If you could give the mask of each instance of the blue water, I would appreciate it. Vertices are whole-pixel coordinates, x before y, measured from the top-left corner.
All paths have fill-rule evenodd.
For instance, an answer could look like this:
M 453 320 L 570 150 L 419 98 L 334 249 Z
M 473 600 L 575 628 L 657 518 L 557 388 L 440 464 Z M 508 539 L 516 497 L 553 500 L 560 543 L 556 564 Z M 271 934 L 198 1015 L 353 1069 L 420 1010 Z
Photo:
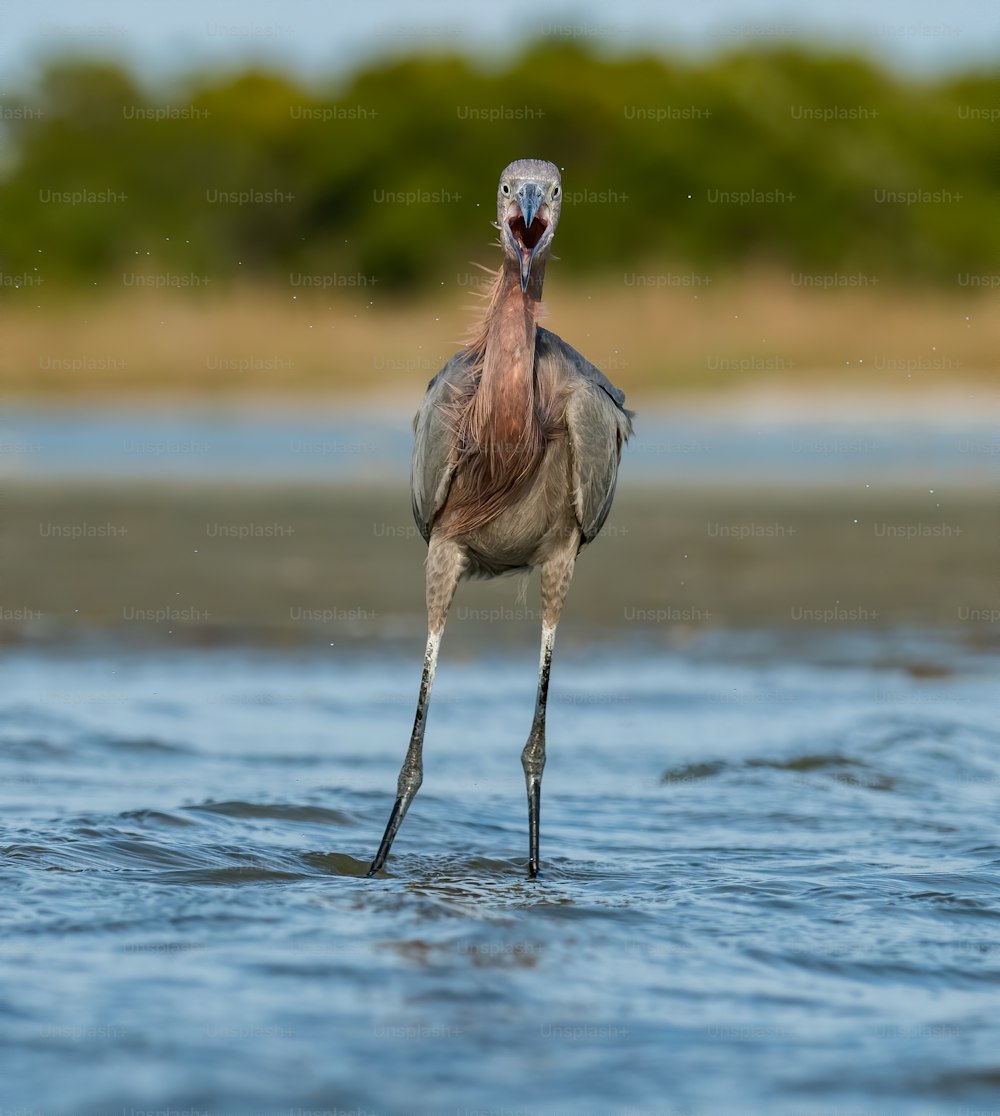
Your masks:
M 5 1113 L 408 1113 L 667 1114 L 984 1114 L 1000 1107 L 1000 741 L 995 654 L 922 633 L 781 638 L 720 632 L 672 652 L 628 644 L 556 651 L 542 811 L 543 877 L 526 880 L 526 814 L 519 754 L 530 721 L 535 655 L 443 655 L 428 726 L 424 783 L 381 879 L 362 878 L 386 820 L 411 720 L 421 651 L 304 652 L 165 651 L 101 644 L 64 651 L 11 647 L 0 656 L 0 932 L 0 1108 Z
M 411 411 L 349 410 L 333 404 L 309 409 L 162 408 L 70 409 L 6 407 L 0 425 L 0 477 L 219 477 L 361 481 L 406 476 L 412 446 Z M 861 413 L 851 421 L 814 420 L 707 415 L 678 408 L 672 411 L 642 409 L 622 467 L 623 483 L 648 482 L 811 486 L 876 480 L 881 484 L 996 484 L 1000 462 L 1000 437 L 989 412 L 980 420 L 942 416 L 937 420 L 890 422 Z

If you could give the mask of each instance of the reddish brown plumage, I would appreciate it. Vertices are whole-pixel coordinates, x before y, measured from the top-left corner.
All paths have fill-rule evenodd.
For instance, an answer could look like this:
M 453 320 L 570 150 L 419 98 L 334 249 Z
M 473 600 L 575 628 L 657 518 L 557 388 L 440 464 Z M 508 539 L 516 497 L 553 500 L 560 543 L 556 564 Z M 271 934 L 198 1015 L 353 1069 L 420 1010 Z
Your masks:
M 470 392 L 455 400 L 451 409 L 457 460 L 455 478 L 441 521 L 441 530 L 452 538 L 487 525 L 508 507 L 534 476 L 556 431 L 551 400 L 535 375 L 534 358 L 541 277 L 522 294 L 516 270 L 505 264 L 498 273 L 484 318 L 465 348 L 474 363 Z

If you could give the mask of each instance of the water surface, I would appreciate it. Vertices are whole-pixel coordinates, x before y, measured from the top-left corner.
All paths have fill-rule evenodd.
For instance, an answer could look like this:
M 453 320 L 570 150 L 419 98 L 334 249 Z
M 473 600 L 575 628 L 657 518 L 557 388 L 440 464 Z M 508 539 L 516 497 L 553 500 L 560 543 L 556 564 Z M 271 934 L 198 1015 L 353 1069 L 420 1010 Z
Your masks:
M 716 632 L 673 650 L 627 642 L 557 650 L 543 797 L 543 878 L 525 879 L 526 815 L 519 754 L 531 715 L 535 654 L 444 651 L 428 729 L 425 780 L 382 879 L 362 879 L 386 819 L 412 715 L 420 657 L 378 647 L 290 651 L 166 650 L 97 642 L 67 650 L 17 645 L 0 658 L 0 785 L 3 909 L 0 948 L 0 1032 L 3 1110 L 49 1113 L 525 1112 L 542 1114 L 944 1113 L 993 1111 L 1000 1086 L 1000 735 L 995 681 L 998 656 L 948 637 L 901 630 L 822 636 Z
M 416 390 L 410 405 L 383 409 L 322 402 L 307 410 L 284 405 L 271 407 L 199 406 L 6 407 L 0 425 L 0 474 L 14 477 L 167 478 L 178 480 L 202 477 L 356 482 L 407 477 L 412 442 L 411 419 L 420 397 Z M 995 485 L 1000 455 L 995 413 L 986 405 L 980 414 L 942 412 L 918 417 L 869 410 L 861 399 L 849 417 L 826 415 L 817 401 L 815 413 L 757 410 L 745 414 L 732 404 L 709 409 L 676 402 L 670 406 L 639 406 L 635 434 L 621 463 L 623 483 L 817 486 L 864 481 L 898 485 Z

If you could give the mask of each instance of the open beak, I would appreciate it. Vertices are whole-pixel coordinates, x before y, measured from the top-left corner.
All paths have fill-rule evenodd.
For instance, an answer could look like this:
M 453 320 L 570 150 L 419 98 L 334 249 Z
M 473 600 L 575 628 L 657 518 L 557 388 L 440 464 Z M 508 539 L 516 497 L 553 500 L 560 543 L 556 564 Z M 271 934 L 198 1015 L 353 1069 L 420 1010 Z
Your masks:
M 522 293 L 526 291 L 534 258 L 546 237 L 550 222 L 549 206 L 543 201 L 544 196 L 542 188 L 535 182 L 526 182 L 519 188 L 515 202 L 509 209 L 506 223 L 509 234 L 519 254 L 520 268 L 520 282 Z

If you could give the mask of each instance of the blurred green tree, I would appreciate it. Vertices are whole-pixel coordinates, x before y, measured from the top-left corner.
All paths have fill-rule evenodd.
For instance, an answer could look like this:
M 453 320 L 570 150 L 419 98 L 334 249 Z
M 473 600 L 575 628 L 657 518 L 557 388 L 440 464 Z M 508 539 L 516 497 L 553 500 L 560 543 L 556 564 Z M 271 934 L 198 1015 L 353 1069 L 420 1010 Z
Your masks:
M 915 282 L 955 283 L 957 275 L 997 270 L 1000 232 L 993 213 L 1000 177 L 995 143 L 1000 120 L 1000 76 L 981 74 L 918 82 L 894 76 L 859 57 L 817 54 L 792 46 L 730 53 L 697 64 L 646 56 L 602 57 L 573 44 L 534 46 L 502 71 L 483 69 L 458 56 L 419 57 L 373 65 L 332 87 L 314 89 L 286 76 L 254 70 L 234 76 L 195 75 L 153 91 L 119 64 L 69 59 L 49 63 L 30 87 L 0 100 L 0 271 L 10 276 L 37 269 L 59 284 L 109 288 L 167 274 L 224 284 L 242 277 L 295 286 L 323 283 L 403 291 L 468 275 L 472 259 L 492 263 L 493 192 L 499 171 L 511 158 L 536 154 L 563 166 L 576 273 L 632 270 L 653 264 L 717 270 L 765 263 L 805 273 L 858 272 Z

